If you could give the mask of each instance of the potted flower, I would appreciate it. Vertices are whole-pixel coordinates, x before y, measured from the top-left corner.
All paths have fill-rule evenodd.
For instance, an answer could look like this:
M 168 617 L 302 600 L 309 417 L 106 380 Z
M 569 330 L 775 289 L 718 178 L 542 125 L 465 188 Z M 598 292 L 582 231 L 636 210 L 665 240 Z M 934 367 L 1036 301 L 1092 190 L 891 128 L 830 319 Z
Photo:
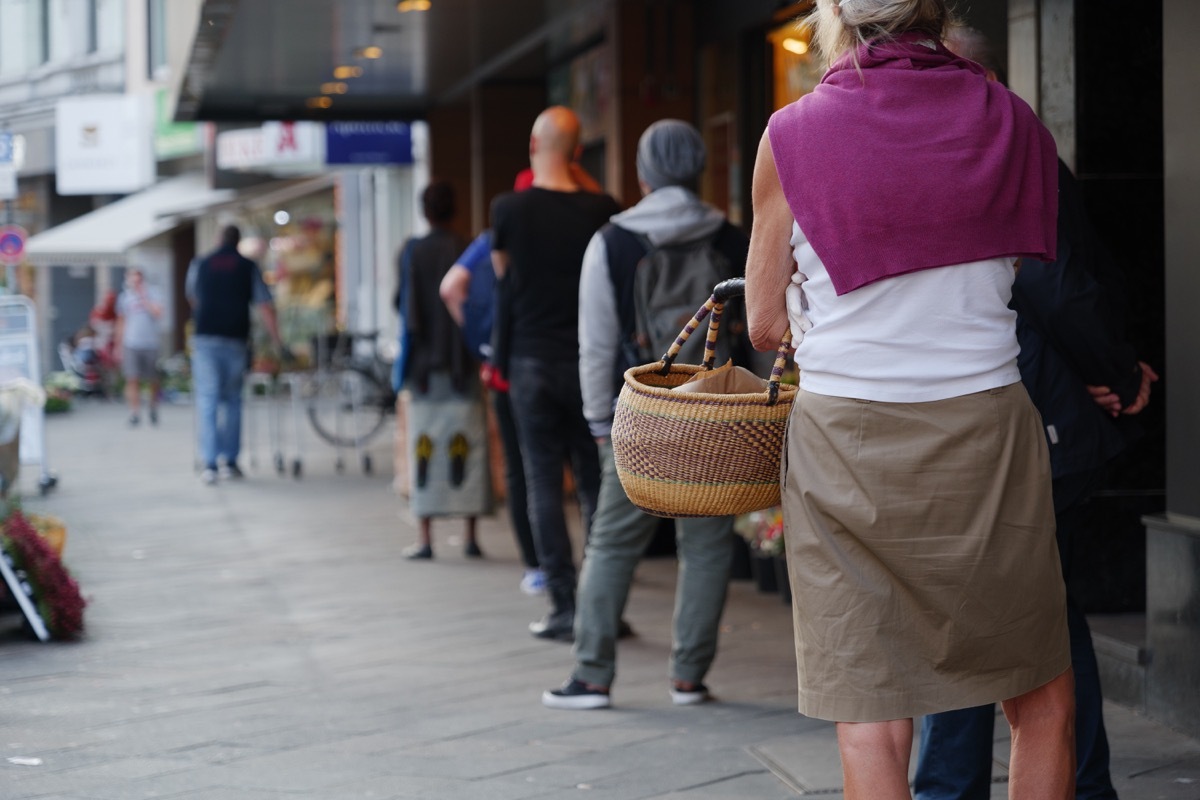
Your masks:
M 75 581 L 61 561 L 53 545 L 44 538 L 25 515 L 17 508 L 10 506 L 0 528 L 0 554 L 20 578 L 24 589 L 52 638 L 66 640 L 78 638 L 83 632 L 83 611 L 86 604 Z M 7 588 L 4 581 L 0 581 L 0 594 Z
M 735 520 L 735 530 L 748 541 L 751 552 L 751 569 L 760 591 L 765 593 L 780 592 L 785 593 L 785 602 L 790 602 L 790 592 L 786 574 L 782 507 L 776 507 L 741 515 Z

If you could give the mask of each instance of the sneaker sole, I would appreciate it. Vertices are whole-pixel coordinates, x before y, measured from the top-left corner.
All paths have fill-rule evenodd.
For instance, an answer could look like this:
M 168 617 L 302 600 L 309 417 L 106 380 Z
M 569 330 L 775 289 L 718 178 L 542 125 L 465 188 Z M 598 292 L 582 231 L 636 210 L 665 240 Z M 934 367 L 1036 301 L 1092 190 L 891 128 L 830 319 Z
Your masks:
M 542 702 L 544 706 L 555 709 L 578 710 L 586 710 L 606 708 L 611 707 L 611 699 L 604 695 L 578 695 L 568 696 L 556 695 L 549 691 L 545 691 L 542 696 Z
M 686 706 L 702 704 L 711 700 L 711 695 L 703 692 L 681 692 L 670 690 L 670 694 L 673 704 L 679 706 Z

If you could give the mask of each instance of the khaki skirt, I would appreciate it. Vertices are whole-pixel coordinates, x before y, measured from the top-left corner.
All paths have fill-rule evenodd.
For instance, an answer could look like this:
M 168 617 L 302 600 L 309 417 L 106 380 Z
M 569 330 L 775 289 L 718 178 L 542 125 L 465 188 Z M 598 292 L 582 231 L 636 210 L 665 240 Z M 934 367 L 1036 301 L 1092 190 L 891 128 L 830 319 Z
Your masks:
M 832 721 L 876 721 L 900 719 L 1009 699 L 1049 682 L 1070 667 L 1064 586 L 1057 552 L 1047 448 L 1038 415 L 1021 383 L 956 398 L 926 403 L 881 403 L 799 392 L 791 413 L 783 481 L 783 502 L 788 565 L 792 587 L 799 683 L 799 712 Z

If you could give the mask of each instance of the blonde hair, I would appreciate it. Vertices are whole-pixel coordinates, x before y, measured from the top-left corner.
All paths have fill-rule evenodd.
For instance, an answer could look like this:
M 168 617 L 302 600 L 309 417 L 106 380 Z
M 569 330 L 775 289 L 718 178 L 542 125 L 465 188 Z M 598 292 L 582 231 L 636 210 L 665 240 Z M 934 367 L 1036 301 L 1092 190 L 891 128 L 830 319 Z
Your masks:
M 877 39 L 891 39 L 910 30 L 928 34 L 938 42 L 955 19 L 948 0 L 817 0 L 815 9 L 807 20 L 814 30 L 814 38 L 827 63 L 831 63 L 849 50 L 852 54 L 857 68 L 857 50 L 859 45 Z

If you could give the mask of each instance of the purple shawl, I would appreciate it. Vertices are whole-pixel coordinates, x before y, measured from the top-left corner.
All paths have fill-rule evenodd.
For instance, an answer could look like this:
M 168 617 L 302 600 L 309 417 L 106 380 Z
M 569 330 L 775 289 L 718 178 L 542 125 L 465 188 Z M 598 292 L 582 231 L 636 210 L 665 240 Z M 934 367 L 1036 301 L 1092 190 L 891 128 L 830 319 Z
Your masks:
M 1056 251 L 1057 165 L 1055 142 L 1027 104 L 996 81 L 987 81 L 983 67 L 955 55 L 938 43 L 934 50 L 924 44 L 933 38 L 910 32 L 891 42 L 859 47 L 860 76 L 848 54 L 833 64 L 814 91 L 773 114 L 768 125 L 770 141 L 781 185 L 795 219 L 825 266 L 839 295 L 881 279 L 929 268 L 1009 256 L 1054 261 Z

